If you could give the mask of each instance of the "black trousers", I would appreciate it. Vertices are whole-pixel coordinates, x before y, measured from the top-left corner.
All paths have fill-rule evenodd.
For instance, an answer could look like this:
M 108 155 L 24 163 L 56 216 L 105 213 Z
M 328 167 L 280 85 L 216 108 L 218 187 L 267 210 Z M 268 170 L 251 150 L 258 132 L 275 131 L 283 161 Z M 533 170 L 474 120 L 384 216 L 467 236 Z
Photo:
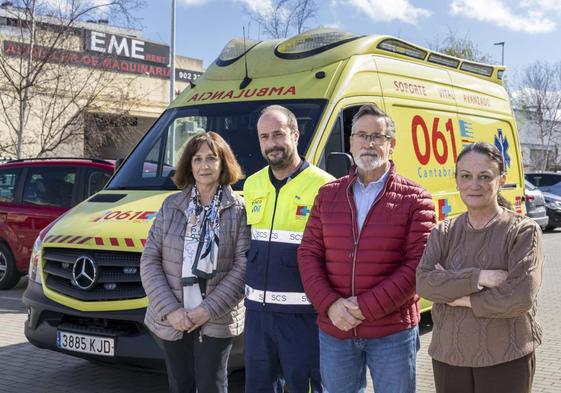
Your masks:
M 535 354 L 533 353 L 515 360 L 487 367 L 459 367 L 440 362 L 433 359 L 433 368 L 436 392 L 440 393 L 530 393 L 532 389 L 533 378 L 535 373 Z
M 183 338 L 177 341 L 166 341 L 154 336 L 158 346 L 164 351 L 170 393 L 227 393 L 228 389 L 227 370 L 228 359 L 232 346 L 232 338 L 216 338 L 199 335 L 200 329 L 191 333 L 184 333 Z

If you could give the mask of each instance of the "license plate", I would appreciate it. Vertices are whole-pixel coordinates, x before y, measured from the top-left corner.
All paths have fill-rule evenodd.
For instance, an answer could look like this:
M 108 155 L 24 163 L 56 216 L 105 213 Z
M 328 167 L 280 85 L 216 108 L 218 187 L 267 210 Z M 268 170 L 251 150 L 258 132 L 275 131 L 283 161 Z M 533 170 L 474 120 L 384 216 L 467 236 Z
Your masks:
M 85 335 L 57 330 L 57 348 L 78 352 L 86 353 L 103 356 L 114 356 L 114 349 L 115 339 L 113 338 Z

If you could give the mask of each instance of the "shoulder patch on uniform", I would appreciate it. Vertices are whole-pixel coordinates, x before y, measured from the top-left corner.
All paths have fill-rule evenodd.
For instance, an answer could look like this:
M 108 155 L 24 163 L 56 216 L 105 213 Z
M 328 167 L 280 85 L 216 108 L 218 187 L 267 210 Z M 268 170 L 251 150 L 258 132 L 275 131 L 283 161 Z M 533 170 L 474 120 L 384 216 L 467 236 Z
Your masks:
M 251 200 L 250 205 L 250 210 L 252 213 L 256 213 L 260 211 L 263 205 L 264 198 L 260 197 L 262 198 L 258 198 Z

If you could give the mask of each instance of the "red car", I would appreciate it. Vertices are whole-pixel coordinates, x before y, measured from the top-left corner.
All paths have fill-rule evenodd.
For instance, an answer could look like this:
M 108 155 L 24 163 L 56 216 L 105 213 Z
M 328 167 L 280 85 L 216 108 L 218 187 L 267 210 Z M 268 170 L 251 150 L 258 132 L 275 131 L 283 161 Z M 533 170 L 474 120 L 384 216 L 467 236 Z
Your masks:
M 56 158 L 54 159 L 30 159 L 12 160 L 0 165 L 0 290 L 11 288 L 16 285 L 22 275 L 27 273 L 30 257 L 34 242 L 40 231 L 59 216 L 80 202 L 102 189 L 114 171 L 114 164 L 104 160 L 72 158 Z

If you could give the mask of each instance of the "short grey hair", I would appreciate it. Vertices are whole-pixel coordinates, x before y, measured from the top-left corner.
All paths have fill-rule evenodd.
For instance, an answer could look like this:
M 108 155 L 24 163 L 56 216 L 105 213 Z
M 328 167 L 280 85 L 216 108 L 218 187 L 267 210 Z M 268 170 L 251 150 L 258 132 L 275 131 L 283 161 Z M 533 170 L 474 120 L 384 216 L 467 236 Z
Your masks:
M 365 104 L 359 108 L 358 112 L 353 116 L 352 123 L 352 131 L 354 134 L 355 123 L 361 118 L 368 115 L 378 117 L 384 118 L 386 125 L 386 134 L 394 138 L 396 133 L 395 124 L 391 117 L 387 113 L 380 109 L 377 105 L 373 104 Z
M 271 112 L 277 111 L 283 114 L 287 117 L 287 125 L 290 130 L 293 131 L 299 132 L 298 125 L 296 117 L 292 111 L 283 106 L 279 105 L 271 105 L 266 107 L 260 112 L 259 119 L 265 115 Z

